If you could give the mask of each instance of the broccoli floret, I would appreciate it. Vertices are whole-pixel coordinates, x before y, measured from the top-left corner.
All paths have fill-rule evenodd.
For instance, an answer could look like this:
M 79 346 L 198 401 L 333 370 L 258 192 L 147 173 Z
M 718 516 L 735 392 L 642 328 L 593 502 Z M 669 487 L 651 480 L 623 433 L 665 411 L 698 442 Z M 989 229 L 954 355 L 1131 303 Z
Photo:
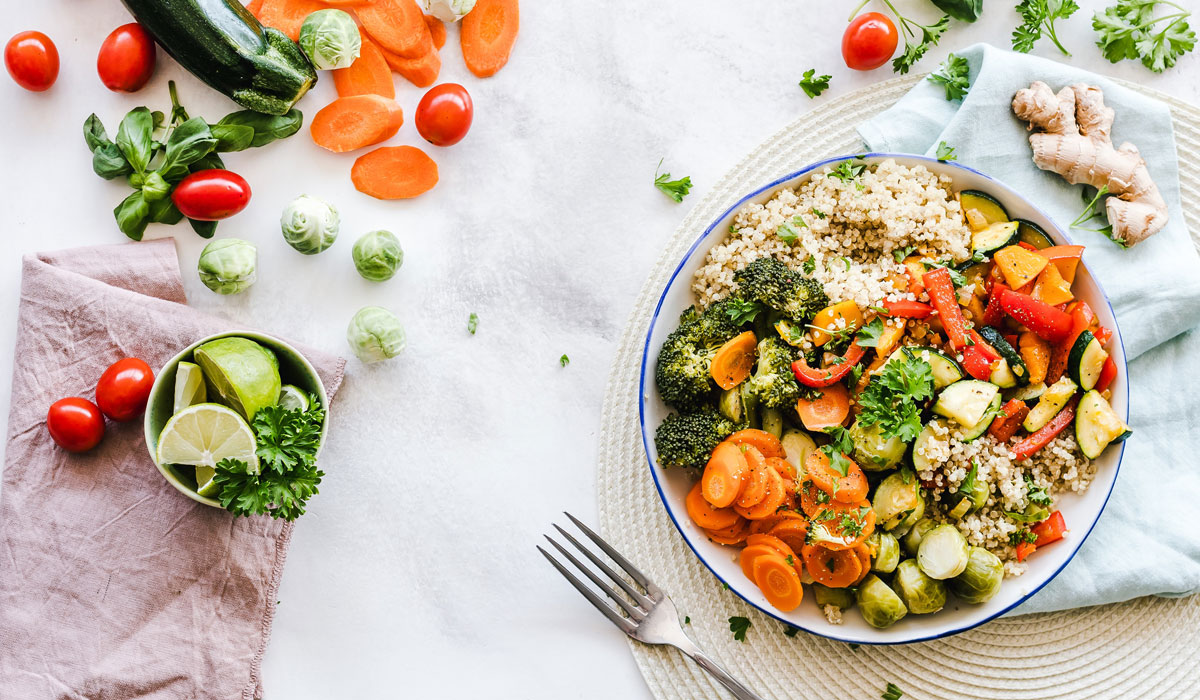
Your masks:
M 801 394 L 801 388 L 792 371 L 791 366 L 797 356 L 795 350 L 778 336 L 769 336 L 758 343 L 757 349 L 758 355 L 756 370 L 748 380 L 748 389 L 761 405 L 768 408 L 794 407 Z
M 736 296 L 744 300 L 762 303 L 796 323 L 806 323 L 830 302 L 819 282 L 794 271 L 782 262 L 770 257 L 763 257 L 755 260 L 735 274 Z
M 740 326 L 733 321 L 724 302 L 717 302 L 701 313 L 691 308 L 681 316 L 680 326 L 669 335 L 659 353 L 655 376 L 660 395 L 665 403 L 680 410 L 691 410 L 703 404 L 717 388 L 711 377 L 710 368 L 712 357 L 723 344 L 741 332 Z
M 712 452 L 717 445 L 736 430 L 736 426 L 713 409 L 705 408 L 693 413 L 669 415 L 656 429 L 655 440 L 659 462 L 664 467 L 682 467 L 701 468 L 705 466 Z

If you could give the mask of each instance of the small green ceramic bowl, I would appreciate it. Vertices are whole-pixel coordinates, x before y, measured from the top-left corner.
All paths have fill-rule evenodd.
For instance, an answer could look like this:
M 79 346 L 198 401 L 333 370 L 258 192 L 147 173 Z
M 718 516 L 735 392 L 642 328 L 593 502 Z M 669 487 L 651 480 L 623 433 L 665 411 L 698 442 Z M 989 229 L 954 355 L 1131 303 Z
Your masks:
M 322 429 L 318 451 L 325 441 L 329 426 L 329 401 L 324 387 L 315 369 L 301 353 L 288 344 L 274 337 L 251 331 L 230 331 L 205 337 L 195 342 L 169 360 L 158 372 L 151 390 L 144 417 L 146 445 L 151 458 L 164 478 L 180 492 L 192 500 L 214 507 L 222 508 L 217 500 L 199 495 L 196 491 L 197 485 L 189 467 L 181 470 L 171 465 L 158 464 L 156 457 L 158 440 L 164 426 L 173 414 L 175 375 L 179 361 L 191 361 L 195 349 L 206 342 L 225 337 L 243 337 L 254 341 L 273 351 L 278 358 L 283 384 L 292 384 L 317 396 L 326 411 L 325 423 Z

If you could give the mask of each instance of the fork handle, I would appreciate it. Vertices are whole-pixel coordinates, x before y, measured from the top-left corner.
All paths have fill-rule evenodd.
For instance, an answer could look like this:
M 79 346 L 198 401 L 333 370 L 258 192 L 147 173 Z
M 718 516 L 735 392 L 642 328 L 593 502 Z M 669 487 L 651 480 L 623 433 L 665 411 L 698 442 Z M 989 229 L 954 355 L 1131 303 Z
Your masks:
M 764 700 L 761 697 L 740 682 L 723 669 L 720 665 L 697 648 L 686 648 L 680 645 L 679 649 L 715 678 L 739 700 Z

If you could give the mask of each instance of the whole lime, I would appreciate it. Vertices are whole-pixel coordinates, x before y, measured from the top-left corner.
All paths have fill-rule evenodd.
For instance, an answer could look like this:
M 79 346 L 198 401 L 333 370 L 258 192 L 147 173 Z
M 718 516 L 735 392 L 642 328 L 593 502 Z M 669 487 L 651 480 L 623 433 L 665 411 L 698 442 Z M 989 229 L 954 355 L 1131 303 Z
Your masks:
M 210 400 L 215 399 L 240 413 L 249 421 L 262 408 L 275 405 L 279 400 L 281 385 L 278 360 L 272 351 L 249 339 L 240 337 L 225 337 L 203 344 L 194 351 L 194 359 L 204 373 Z

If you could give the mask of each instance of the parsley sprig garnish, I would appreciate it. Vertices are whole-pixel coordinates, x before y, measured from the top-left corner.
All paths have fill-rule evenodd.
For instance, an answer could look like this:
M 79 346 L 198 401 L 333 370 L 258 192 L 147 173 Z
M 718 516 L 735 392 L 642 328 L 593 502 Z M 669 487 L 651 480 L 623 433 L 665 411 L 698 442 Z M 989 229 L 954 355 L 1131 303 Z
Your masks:
M 948 145 L 945 141 L 941 141 L 938 146 L 935 155 L 936 159 L 942 162 L 956 161 L 957 157 L 955 153 L 955 148 Z
M 866 166 L 864 163 L 855 163 L 848 160 L 842 162 L 836 167 L 829 172 L 828 176 L 848 183 L 854 180 L 865 170 Z
M 689 192 L 692 185 L 689 175 L 676 180 L 671 180 L 671 174 L 666 172 L 659 174 L 663 160 L 661 158 L 656 171 L 654 185 L 667 196 L 677 203 L 682 202 L 683 199 Z
M 904 39 L 905 45 L 903 52 L 893 60 L 892 65 L 895 72 L 904 74 L 923 57 L 930 48 L 936 45 L 948 27 L 950 16 L 944 15 L 931 25 L 923 25 L 916 21 L 902 15 L 889 0 L 883 0 L 884 4 L 889 8 L 898 21 L 898 26 Z
M 1048 37 L 1057 48 L 1066 56 L 1071 56 L 1070 52 L 1061 44 L 1056 34 L 1055 20 L 1068 18 L 1080 8 L 1074 0 L 1022 0 L 1015 8 L 1021 16 L 1024 23 L 1015 29 L 1012 35 L 1012 46 L 1015 51 L 1027 53 L 1033 49 L 1035 44 L 1043 35 Z
M 969 89 L 969 64 L 967 59 L 951 53 L 936 72 L 930 74 L 926 79 L 944 88 L 945 96 L 948 101 L 960 100 L 965 97 Z
M 746 631 L 751 627 L 751 622 L 748 618 L 741 616 L 733 616 L 728 619 L 730 629 L 734 636 L 735 640 L 744 642 L 746 638 Z
M 811 99 L 815 98 L 824 92 L 829 86 L 832 75 L 827 75 L 815 76 L 815 69 L 810 69 L 805 71 L 799 85 L 807 96 Z
M 881 372 L 873 377 L 858 398 L 861 409 L 859 419 L 863 426 L 879 425 L 884 438 L 896 437 L 907 443 L 915 440 L 922 429 L 919 402 L 933 397 L 933 379 L 931 366 L 926 361 L 903 351 L 898 358 L 886 363 Z
M 726 305 L 726 311 L 730 319 L 737 325 L 743 325 L 753 322 L 757 315 L 768 308 L 760 302 L 743 300 L 734 298 L 736 299 L 730 299 Z
M 1114 5 L 1094 14 L 1092 24 L 1099 37 L 1097 43 L 1105 58 L 1114 63 L 1124 59 L 1140 60 L 1151 71 L 1160 72 L 1173 66 L 1178 58 L 1194 48 L 1197 38 L 1187 22 L 1192 12 L 1170 0 L 1120 0 Z M 1160 16 L 1154 14 L 1160 5 L 1179 10 Z
M 902 690 L 890 681 L 886 686 L 885 691 L 881 696 L 882 700 L 899 700 L 904 694 Z
M 1027 500 L 1035 505 L 1048 506 L 1052 504 L 1052 498 L 1043 487 L 1039 486 L 1026 474 L 1023 478 L 1027 488 Z
M 832 438 L 830 443 L 819 448 L 829 459 L 831 468 L 842 476 L 846 476 L 851 462 L 843 455 L 854 452 L 854 441 L 849 431 L 842 426 L 830 426 L 823 431 Z

